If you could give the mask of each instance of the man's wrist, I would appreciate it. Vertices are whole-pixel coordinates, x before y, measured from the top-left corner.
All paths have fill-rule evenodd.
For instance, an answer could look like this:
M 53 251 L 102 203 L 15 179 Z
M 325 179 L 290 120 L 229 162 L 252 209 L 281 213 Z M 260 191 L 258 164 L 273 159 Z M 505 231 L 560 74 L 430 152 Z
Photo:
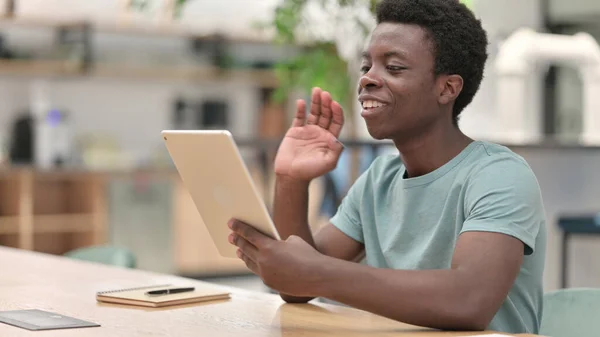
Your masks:
M 315 264 L 313 267 L 317 276 L 317 281 L 315 285 L 315 297 L 319 297 L 330 298 L 334 296 L 335 291 L 335 287 L 343 286 L 337 280 L 339 275 L 337 273 L 338 265 L 341 260 L 322 254 L 322 258 L 316 260 Z
M 277 174 L 276 177 L 276 181 L 279 185 L 287 187 L 296 188 L 303 188 L 308 187 L 311 181 L 309 180 L 304 180 L 291 177 L 290 176 Z

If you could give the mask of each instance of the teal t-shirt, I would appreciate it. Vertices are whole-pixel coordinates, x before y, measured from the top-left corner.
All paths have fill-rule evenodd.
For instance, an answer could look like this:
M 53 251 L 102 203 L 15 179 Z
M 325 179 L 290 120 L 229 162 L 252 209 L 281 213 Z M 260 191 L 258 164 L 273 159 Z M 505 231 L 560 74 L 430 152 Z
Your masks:
M 460 234 L 467 231 L 485 231 L 502 233 L 516 237 L 525 244 L 524 260 L 517 278 L 506 299 L 487 329 L 509 333 L 538 333 L 542 313 L 543 282 L 546 242 L 545 213 L 537 179 L 525 160 L 504 146 L 482 141 L 473 141 L 458 155 L 438 169 L 425 175 L 406 179 L 405 168 L 397 154 L 379 156 L 357 180 L 343 200 L 331 223 L 347 235 L 365 246 L 367 264 L 374 267 L 411 270 L 424 269 L 450 269 L 455 245 Z

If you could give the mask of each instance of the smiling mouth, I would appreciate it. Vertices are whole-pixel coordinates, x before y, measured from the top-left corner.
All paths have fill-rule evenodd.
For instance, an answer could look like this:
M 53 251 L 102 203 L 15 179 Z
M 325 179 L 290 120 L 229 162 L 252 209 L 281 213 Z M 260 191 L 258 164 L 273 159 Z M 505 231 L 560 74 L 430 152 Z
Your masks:
M 387 106 L 387 105 L 388 104 L 377 101 L 370 100 L 366 100 L 361 103 L 362 109 L 362 115 L 363 117 L 375 114 Z

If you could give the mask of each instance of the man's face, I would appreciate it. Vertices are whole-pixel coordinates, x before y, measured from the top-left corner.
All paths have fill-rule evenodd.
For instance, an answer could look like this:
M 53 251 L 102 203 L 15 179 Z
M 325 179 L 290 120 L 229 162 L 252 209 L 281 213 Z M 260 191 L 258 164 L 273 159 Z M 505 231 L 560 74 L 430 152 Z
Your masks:
M 434 68 L 435 60 L 432 51 L 432 45 L 425 30 L 415 25 L 388 23 L 381 23 L 375 29 L 364 55 L 361 67 L 362 75 L 359 82 L 359 97 L 362 107 L 361 114 L 365 120 L 369 133 L 376 139 L 391 139 L 396 140 L 415 137 L 423 132 L 441 117 L 438 101 L 440 90 L 434 75 Z

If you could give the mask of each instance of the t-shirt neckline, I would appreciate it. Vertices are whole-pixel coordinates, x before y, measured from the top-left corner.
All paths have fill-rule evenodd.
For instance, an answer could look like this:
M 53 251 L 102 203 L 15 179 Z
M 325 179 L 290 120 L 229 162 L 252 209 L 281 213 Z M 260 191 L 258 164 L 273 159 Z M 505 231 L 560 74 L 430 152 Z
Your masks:
M 440 167 L 433 171 L 424 175 L 416 177 L 410 178 L 405 178 L 406 174 L 406 168 L 404 165 L 401 173 L 401 177 L 403 184 L 404 188 L 409 188 L 418 186 L 428 184 L 443 176 L 455 167 L 469 155 L 473 151 L 476 146 L 482 143 L 479 141 L 473 141 L 468 145 L 457 155 L 449 161 Z

